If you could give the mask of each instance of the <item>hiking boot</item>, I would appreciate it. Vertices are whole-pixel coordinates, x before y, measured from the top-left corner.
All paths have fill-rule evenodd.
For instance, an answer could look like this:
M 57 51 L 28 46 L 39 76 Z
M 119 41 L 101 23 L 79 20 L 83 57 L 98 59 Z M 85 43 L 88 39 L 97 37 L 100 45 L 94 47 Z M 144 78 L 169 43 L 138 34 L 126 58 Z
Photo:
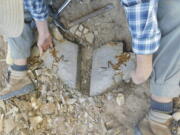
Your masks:
M 179 126 L 180 128 L 180 112 L 174 113 L 173 115 L 169 115 L 164 113 L 153 111 L 151 110 L 147 116 L 139 123 L 138 127 L 134 127 L 136 128 L 132 131 L 134 132 L 130 132 L 126 135 L 180 135 L 180 133 L 177 133 L 180 131 Z
M 139 127 L 142 134 L 143 135 L 172 135 L 171 132 L 170 128 L 171 124 L 171 123 L 173 120 L 172 115 L 169 115 L 164 113 L 152 111 L 150 111 L 148 116 L 140 122 Z
M 0 100 L 6 100 L 13 97 L 18 96 L 24 95 L 29 93 L 35 90 L 35 89 L 34 85 L 29 77 L 28 78 L 27 71 L 18 71 L 10 70 L 8 74 L 8 83 L 6 88 L 1 91 L 0 92 Z

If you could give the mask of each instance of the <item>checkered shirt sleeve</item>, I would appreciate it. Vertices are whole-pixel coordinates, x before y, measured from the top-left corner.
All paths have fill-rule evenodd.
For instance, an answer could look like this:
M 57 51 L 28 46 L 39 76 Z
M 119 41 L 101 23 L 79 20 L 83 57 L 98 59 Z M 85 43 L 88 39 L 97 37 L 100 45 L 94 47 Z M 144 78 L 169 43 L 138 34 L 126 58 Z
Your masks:
M 131 33 L 132 39 L 132 46 L 134 53 L 141 55 L 152 54 L 158 50 L 160 43 L 161 33 L 158 26 L 157 16 L 158 0 L 122 0 L 121 3 L 123 6 L 125 10 L 125 11 L 129 26 L 129 29 Z
M 29 11 L 33 18 L 37 21 L 43 21 L 47 19 L 48 15 L 48 11 L 47 6 L 44 0 L 24 0 L 24 6 L 25 10 Z

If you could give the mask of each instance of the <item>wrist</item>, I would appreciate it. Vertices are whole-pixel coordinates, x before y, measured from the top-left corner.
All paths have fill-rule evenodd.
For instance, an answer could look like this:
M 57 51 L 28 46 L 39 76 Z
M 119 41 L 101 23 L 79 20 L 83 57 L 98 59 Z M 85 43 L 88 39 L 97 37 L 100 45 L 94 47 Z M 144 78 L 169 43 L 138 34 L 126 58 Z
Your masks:
M 36 21 L 36 24 L 39 36 L 49 36 L 50 35 L 48 25 L 46 20 L 42 21 Z
M 145 73 L 143 74 L 147 73 L 152 72 L 152 55 L 137 55 L 136 58 L 137 59 L 136 62 L 137 60 L 136 67 L 136 72 L 139 73 L 143 73 L 141 74 Z
M 137 58 L 136 69 L 133 73 L 132 76 L 133 82 L 137 84 L 140 84 L 144 82 L 150 77 L 152 70 L 152 55 L 137 55 L 136 58 Z

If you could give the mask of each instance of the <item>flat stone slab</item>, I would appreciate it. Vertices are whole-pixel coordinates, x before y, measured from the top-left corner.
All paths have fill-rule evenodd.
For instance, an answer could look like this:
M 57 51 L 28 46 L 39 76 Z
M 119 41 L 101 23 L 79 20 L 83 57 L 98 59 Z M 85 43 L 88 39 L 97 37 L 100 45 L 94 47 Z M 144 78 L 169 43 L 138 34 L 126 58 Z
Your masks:
M 90 90 L 90 96 L 94 96 L 99 95 L 103 93 L 108 90 L 109 90 L 118 85 L 121 81 L 129 82 L 131 77 L 131 72 L 135 67 L 135 55 L 132 53 L 123 53 L 123 44 L 121 43 L 117 43 L 115 44 L 109 44 L 105 45 L 98 49 L 94 51 L 93 58 L 91 75 Z
M 118 82 L 123 79 L 122 78 L 121 76 L 116 76 L 115 78 L 116 71 L 109 65 L 110 61 L 112 63 L 116 63 L 116 56 L 117 56 L 123 53 L 123 44 L 121 43 L 119 43 L 114 45 L 108 44 L 103 46 L 94 51 L 93 58 L 91 75 L 90 90 L 90 96 L 95 96 L 101 94 L 107 90 L 108 89 L 112 87 L 115 83 L 116 82 Z
M 78 45 L 77 45 L 73 43 L 68 41 L 60 42 L 56 40 L 54 40 L 55 47 L 57 58 L 54 58 L 54 57 L 50 51 L 46 52 L 47 53 L 43 56 L 44 64 L 47 68 L 51 69 L 55 72 L 57 72 L 57 76 L 66 84 L 70 87 L 72 88 L 76 88 L 77 82 L 77 74 L 78 68 L 77 70 L 78 52 Z M 58 62 L 57 60 L 58 57 Z

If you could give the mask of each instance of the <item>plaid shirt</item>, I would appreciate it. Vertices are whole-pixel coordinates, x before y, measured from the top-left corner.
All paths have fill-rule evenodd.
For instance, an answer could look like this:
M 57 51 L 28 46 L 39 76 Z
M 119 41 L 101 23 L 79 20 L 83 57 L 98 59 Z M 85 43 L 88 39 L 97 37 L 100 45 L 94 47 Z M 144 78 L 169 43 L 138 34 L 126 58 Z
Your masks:
M 47 5 L 46 5 L 44 0 L 24 0 L 24 6 L 25 10 L 29 11 L 33 18 L 37 21 L 42 21 L 46 20 L 48 16 L 48 12 Z
M 122 0 L 121 2 L 125 10 L 128 21 L 129 27 L 131 33 L 132 39 L 132 45 L 133 51 L 137 54 L 141 55 L 148 54 L 152 54 L 158 50 L 160 43 L 161 33 L 158 26 L 157 17 L 158 0 Z

